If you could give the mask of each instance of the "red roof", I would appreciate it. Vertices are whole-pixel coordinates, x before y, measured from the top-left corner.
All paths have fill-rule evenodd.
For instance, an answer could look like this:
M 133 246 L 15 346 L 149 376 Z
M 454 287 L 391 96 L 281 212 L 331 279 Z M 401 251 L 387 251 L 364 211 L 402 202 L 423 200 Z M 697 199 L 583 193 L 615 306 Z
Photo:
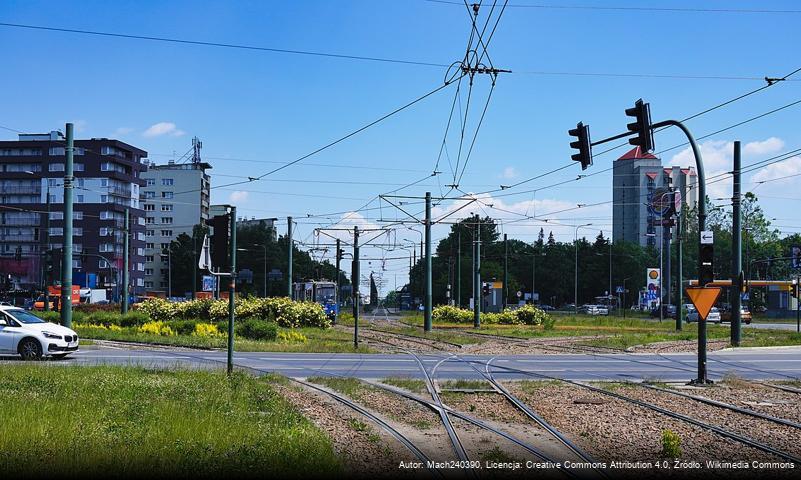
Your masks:
M 657 174 L 658 173 L 652 172 L 646 172 L 645 175 L 649 178 L 653 180 L 656 178 Z
M 652 154 L 648 153 L 643 154 L 639 146 L 637 146 L 619 158 L 618 160 L 623 160 L 644 159 L 659 159 Z

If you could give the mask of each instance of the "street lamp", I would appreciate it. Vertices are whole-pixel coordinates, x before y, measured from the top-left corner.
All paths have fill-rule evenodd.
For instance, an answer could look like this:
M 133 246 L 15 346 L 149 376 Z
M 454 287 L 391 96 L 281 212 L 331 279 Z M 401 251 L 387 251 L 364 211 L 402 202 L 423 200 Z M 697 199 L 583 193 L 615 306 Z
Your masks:
M 587 224 L 579 225 L 575 227 L 574 243 L 575 245 L 575 272 L 574 295 L 574 312 L 577 316 L 578 310 L 578 295 L 577 291 L 578 287 L 578 239 L 577 235 L 578 229 L 585 227 L 591 226 L 593 224 L 589 223 Z

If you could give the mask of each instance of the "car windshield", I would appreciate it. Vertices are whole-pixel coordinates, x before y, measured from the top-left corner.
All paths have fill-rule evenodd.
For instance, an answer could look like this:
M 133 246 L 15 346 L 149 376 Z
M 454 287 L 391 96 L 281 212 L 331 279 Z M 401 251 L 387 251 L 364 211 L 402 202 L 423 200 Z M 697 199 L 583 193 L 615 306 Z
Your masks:
M 15 319 L 24 324 L 31 324 L 48 323 L 35 315 L 21 309 L 17 310 L 14 310 L 6 310 L 6 313 L 10 314 Z

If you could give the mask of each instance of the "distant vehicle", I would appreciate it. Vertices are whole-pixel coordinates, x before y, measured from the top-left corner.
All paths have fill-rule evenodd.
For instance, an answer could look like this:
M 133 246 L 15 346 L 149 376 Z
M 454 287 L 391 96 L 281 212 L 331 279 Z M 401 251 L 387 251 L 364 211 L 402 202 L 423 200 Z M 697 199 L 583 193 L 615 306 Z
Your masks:
M 21 308 L 4 306 L 0 306 L 0 354 L 12 354 L 19 355 L 26 360 L 35 360 L 47 356 L 55 358 L 62 358 L 68 354 L 77 351 L 79 343 L 78 335 L 71 329 L 45 321 L 33 314 Z
M 567 304 L 566 304 L 561 307 L 560 310 L 575 310 L 575 304 L 571 303 Z
M 746 324 L 750 324 L 752 320 L 752 317 L 748 307 L 742 306 L 740 310 L 741 321 Z M 721 322 L 725 322 L 730 323 L 732 319 L 732 310 L 730 306 L 728 308 L 724 308 L 720 314 Z
M 666 304 L 662 306 L 662 318 L 671 318 L 675 319 L 677 314 L 677 309 L 675 305 Z M 650 311 L 651 318 L 660 318 L 659 308 L 655 308 Z
M 690 305 L 685 305 L 687 308 L 687 313 L 686 320 L 688 323 L 697 322 L 699 321 L 699 315 L 697 311 L 693 305 L 689 304 Z M 721 323 L 721 315 L 719 309 L 716 307 L 712 307 L 707 317 L 706 321 L 710 323 Z
M 595 305 L 591 304 L 589 305 L 583 305 L 580 310 L 590 315 L 608 315 L 609 311 L 607 307 L 602 305 Z
M 553 306 L 547 305 L 537 305 L 538 308 L 544 311 L 552 311 L 556 310 Z

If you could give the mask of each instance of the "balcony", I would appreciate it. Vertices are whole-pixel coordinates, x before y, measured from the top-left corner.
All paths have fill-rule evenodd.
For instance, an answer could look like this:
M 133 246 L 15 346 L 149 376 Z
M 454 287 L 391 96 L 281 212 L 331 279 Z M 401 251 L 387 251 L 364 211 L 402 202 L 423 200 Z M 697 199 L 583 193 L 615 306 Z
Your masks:
M 41 186 L 0 186 L 0 194 L 8 194 L 31 195 L 41 195 Z

